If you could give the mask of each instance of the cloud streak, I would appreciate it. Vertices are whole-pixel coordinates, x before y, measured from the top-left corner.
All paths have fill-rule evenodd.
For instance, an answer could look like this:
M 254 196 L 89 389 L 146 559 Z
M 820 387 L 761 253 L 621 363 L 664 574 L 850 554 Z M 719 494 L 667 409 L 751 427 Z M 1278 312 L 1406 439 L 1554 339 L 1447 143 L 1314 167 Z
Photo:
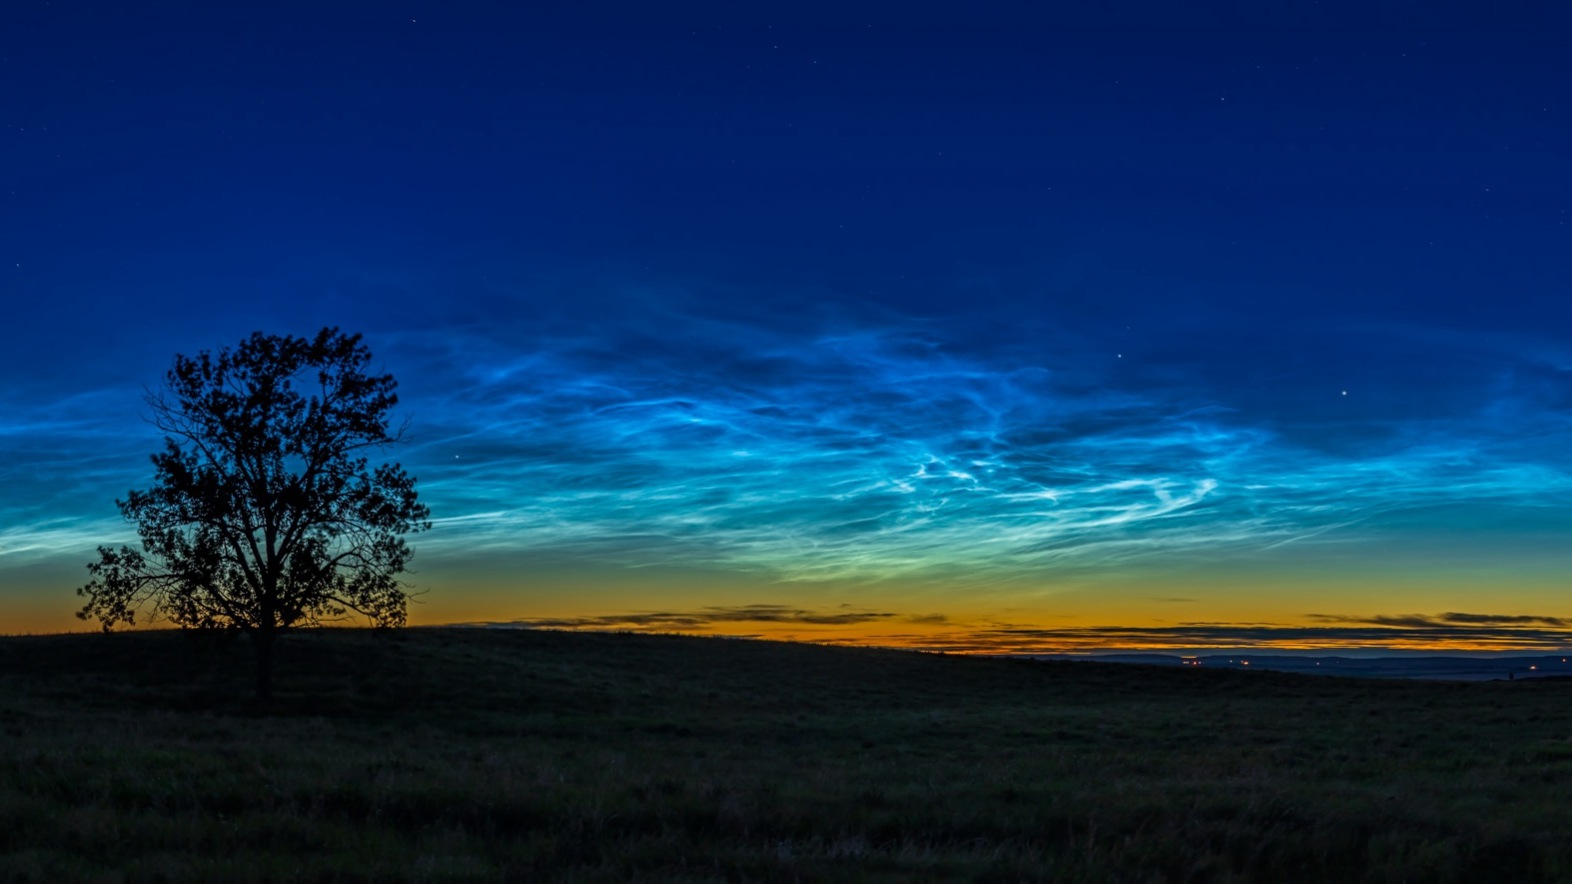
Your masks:
M 1569 622 L 1566 618 L 1538 615 L 1512 615 L 1448 612 L 1432 616 L 1416 614 L 1391 616 L 1360 617 L 1320 614 L 1307 614 L 1307 619 L 1329 623 L 1350 623 L 1367 624 L 1384 627 L 1399 627 L 1417 629 L 1483 628 L 1498 627 L 1566 627 Z
M 0 401 L 0 540 L 0 568 L 66 556 L 87 556 L 97 544 L 134 540 L 134 532 L 117 517 L 114 501 L 148 474 L 147 457 L 156 449 L 157 437 L 138 417 L 140 390 L 111 388 L 59 398 Z
M 686 612 L 646 612 L 578 617 L 527 619 L 466 624 L 478 626 L 558 629 L 682 631 L 697 630 L 732 624 L 783 624 L 825 626 L 848 626 L 894 620 L 898 614 L 857 609 L 846 605 L 830 610 L 811 610 L 776 604 L 755 604 L 740 606 L 709 606 Z
M 427 543 L 583 555 L 611 567 L 682 563 L 739 570 L 790 581 L 989 578 L 1098 571 L 1151 561 L 1198 561 L 1289 544 L 1357 541 L 1353 527 L 1394 512 L 1488 502 L 1538 509 L 1558 503 L 1572 488 L 1565 465 L 1513 435 L 1481 431 L 1482 415 L 1400 425 L 1354 455 L 1304 446 L 1272 424 L 1206 401 L 1205 391 L 1120 385 L 1115 367 L 1088 370 L 1090 342 L 1059 338 L 1055 350 L 1003 345 L 983 351 L 918 320 L 779 326 L 680 315 L 664 315 L 599 335 L 584 330 L 509 344 L 481 333 L 445 339 L 470 358 L 465 374 L 436 413 L 424 402 L 420 471 L 439 513 L 451 513 Z M 424 359 L 452 362 L 451 352 L 426 352 Z
M 891 644 L 933 650 L 975 653 L 1068 653 L 1110 650 L 1200 650 L 1213 649 L 1323 651 L 1384 649 L 1403 650 L 1471 650 L 1564 652 L 1572 647 L 1572 630 L 1563 618 L 1531 616 L 1454 614 L 1363 617 L 1308 615 L 1324 625 L 1239 624 L 1196 622 L 1166 626 L 1136 627 L 1115 625 L 1060 627 L 994 624 L 956 630 L 938 636 L 917 634 L 889 635 L 883 639 Z
M 1534 615 L 1460 613 L 1358 616 L 1305 614 L 1309 624 L 1191 622 L 1158 626 L 1087 625 L 1051 626 L 960 620 L 943 614 L 903 615 L 851 606 L 811 609 L 779 604 L 753 604 L 737 606 L 707 606 L 696 609 L 479 622 L 470 626 L 606 631 L 635 631 L 734 634 L 737 627 L 766 627 L 744 631 L 744 635 L 782 634 L 832 643 L 891 646 L 935 651 L 993 654 L 1051 654 L 1119 650 L 1253 650 L 1260 651 L 1451 650 L 1562 652 L 1572 647 L 1572 624 L 1564 618 Z M 930 627 L 923 632 L 904 632 L 904 626 Z M 825 627 L 804 634 L 798 628 Z

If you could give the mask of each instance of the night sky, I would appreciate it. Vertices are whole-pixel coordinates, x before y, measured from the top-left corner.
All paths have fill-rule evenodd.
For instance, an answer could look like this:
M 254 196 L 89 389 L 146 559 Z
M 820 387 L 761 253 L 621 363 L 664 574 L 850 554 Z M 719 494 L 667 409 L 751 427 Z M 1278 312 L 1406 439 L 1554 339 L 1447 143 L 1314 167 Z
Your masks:
M 747 635 L 972 650 L 1249 647 L 1562 648 L 1572 643 L 1572 71 L 1564 25 L 1496 11 L 1450 17 L 1435 4 L 1152 4 L 1050 4 L 973 18 L 964 5 L 799 13 L 658 4 L 557 15 L 531 3 L 129 3 L 7 0 L 0 21 L 0 632 L 87 629 L 72 617 L 95 545 L 133 539 L 113 501 L 148 484 L 158 439 L 141 398 L 179 354 L 233 345 L 252 331 L 309 335 L 328 324 L 363 333 L 379 367 L 398 377 L 412 442 L 391 454 L 417 476 L 435 528 L 416 538 L 414 623 L 506 623 Z

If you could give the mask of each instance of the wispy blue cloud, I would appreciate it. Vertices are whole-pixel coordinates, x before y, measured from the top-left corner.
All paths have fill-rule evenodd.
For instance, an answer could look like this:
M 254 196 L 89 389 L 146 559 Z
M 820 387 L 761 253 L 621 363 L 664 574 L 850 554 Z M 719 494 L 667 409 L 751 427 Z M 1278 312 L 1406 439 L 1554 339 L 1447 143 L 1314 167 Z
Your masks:
M 390 453 L 412 467 L 435 514 L 436 530 L 418 539 L 422 563 L 450 582 L 486 556 L 538 557 L 589 571 L 646 567 L 722 569 L 770 582 L 892 581 L 972 584 L 1206 562 L 1292 544 L 1358 545 L 1383 518 L 1428 509 L 1465 523 L 1470 506 L 1486 503 L 1546 512 L 1568 499 L 1569 373 L 1542 350 L 1528 356 L 1470 342 L 1487 394 L 1448 413 L 1398 416 L 1360 412 L 1303 426 L 1237 405 L 1238 390 L 1184 369 L 1183 359 L 1134 371 L 1107 341 L 1036 326 L 1006 331 L 876 310 L 770 307 L 757 313 L 704 309 L 661 295 L 604 323 L 568 310 L 536 322 L 381 333 L 371 341 L 380 362 L 401 377 L 413 445 Z M 111 501 L 145 482 L 156 435 L 136 418 L 141 389 L 163 366 L 149 366 L 125 386 L 57 400 L 12 402 L 0 427 L 0 479 L 11 490 L 0 504 L 0 562 L 86 556 L 94 544 L 127 539 Z M 1306 444 L 1316 432 L 1342 439 L 1336 444 Z
M 1497 392 L 1484 407 L 1421 420 L 1362 419 L 1382 426 L 1357 447 L 1304 445 L 1274 419 L 1219 404 L 1230 397 L 1191 378 L 1146 385 L 1121 380 L 1120 354 L 1096 352 L 1099 343 L 1060 335 L 1048 346 L 972 347 L 963 332 L 919 320 L 755 322 L 655 311 L 640 324 L 622 316 L 614 329 L 589 324 L 543 333 L 475 329 L 443 337 L 438 350 L 416 336 L 397 344 L 437 375 L 459 369 L 443 399 L 421 399 L 421 447 L 415 456 L 440 518 L 427 546 L 552 551 L 608 566 L 684 563 L 739 569 L 787 580 L 997 577 L 1115 568 L 1160 556 L 1167 562 L 1301 542 L 1358 542 L 1357 524 L 1417 507 L 1489 501 L 1535 508 L 1560 502 L 1572 487 L 1563 455 L 1525 437 L 1565 438 L 1565 420 L 1548 414 L 1511 377 L 1524 366 L 1498 358 Z M 1502 408 L 1521 408 L 1509 431 L 1493 425 Z M 1348 431 L 1329 421 L 1324 433 Z
M 135 536 L 115 512 L 114 500 L 146 478 L 148 457 L 157 445 L 157 435 L 137 419 L 138 388 L 108 389 L 59 397 L 12 398 L 0 403 L 0 535 L 0 569 L 42 559 L 88 555 L 96 544 L 127 539 Z

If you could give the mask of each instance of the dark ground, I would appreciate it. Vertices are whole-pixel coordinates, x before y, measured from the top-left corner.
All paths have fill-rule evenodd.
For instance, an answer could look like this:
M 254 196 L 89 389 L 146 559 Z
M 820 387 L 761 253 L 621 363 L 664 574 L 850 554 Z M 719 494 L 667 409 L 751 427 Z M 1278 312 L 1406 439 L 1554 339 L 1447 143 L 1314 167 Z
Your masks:
M 0 638 L 0 880 L 1091 881 L 1572 881 L 1572 685 L 1564 681 L 1449 683 L 1330 678 L 1272 672 L 989 659 L 682 637 L 416 628 L 392 635 L 333 630 L 287 637 L 280 648 L 278 699 L 265 709 L 248 700 L 250 652 L 244 643 L 170 633 Z

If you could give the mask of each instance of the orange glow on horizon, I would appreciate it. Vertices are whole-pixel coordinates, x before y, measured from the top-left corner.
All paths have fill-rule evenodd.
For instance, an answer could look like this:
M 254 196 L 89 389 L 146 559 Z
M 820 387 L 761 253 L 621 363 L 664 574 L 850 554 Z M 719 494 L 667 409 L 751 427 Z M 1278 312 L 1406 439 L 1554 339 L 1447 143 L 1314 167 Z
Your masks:
M 739 638 L 812 643 L 837 646 L 872 647 L 981 655 L 1076 654 L 1113 650 L 1158 653 L 1225 651 L 1248 651 L 1308 654 L 1386 650 L 1401 652 L 1563 652 L 1572 640 L 1547 645 L 1540 636 L 1529 633 L 1518 636 L 1509 631 L 1492 638 L 1471 637 L 1442 641 L 1397 629 L 1384 633 L 1379 641 L 1339 638 L 1334 627 L 1309 641 L 1302 637 L 1200 642 L 1154 636 L 1142 637 L 1130 634 L 1127 627 L 1080 627 L 1074 636 L 1058 635 L 1051 638 L 1013 638 L 983 626 L 953 623 L 924 627 L 913 624 L 901 631 L 873 628 L 841 627 L 805 627 L 793 624 L 756 623 L 687 628 L 626 626 L 544 627 L 566 631 L 620 632 Z
M 628 578 L 623 582 L 558 579 L 523 588 L 511 583 L 459 588 L 432 581 L 432 593 L 410 599 L 410 626 L 490 625 L 618 632 L 667 633 L 976 654 L 1078 654 L 1109 650 L 1185 654 L 1215 651 L 1310 654 L 1360 651 L 1564 654 L 1572 645 L 1572 628 L 1562 628 L 1563 614 L 1536 595 L 1495 595 L 1494 614 L 1405 614 L 1411 611 L 1473 611 L 1464 592 L 1405 595 L 1398 587 L 1284 585 L 1248 598 L 1227 587 L 1212 592 L 1143 583 L 1097 583 L 1054 590 L 1014 586 L 960 594 L 927 587 L 756 584 Z M 17 599 L 0 633 L 42 634 L 98 631 L 97 625 L 74 618 L 79 601 L 69 590 L 37 590 Z M 363 625 L 353 616 L 336 625 Z M 168 628 L 142 619 L 141 628 Z
M 1134 637 L 1126 632 L 1127 627 L 1085 628 L 1075 637 L 1058 636 L 1050 640 L 1012 639 L 987 630 L 974 630 L 959 624 L 897 633 L 849 628 L 803 628 L 790 625 L 762 623 L 679 629 L 659 627 L 533 627 L 563 631 L 660 634 L 798 642 L 837 646 L 882 648 L 977 655 L 1083 654 L 1111 650 L 1148 653 L 1197 653 L 1247 650 L 1291 654 L 1328 654 L 1356 651 L 1507 653 L 1511 652 L 1560 653 L 1572 644 L 1572 640 L 1552 645 L 1506 634 L 1496 638 L 1443 640 L 1405 636 L 1401 630 L 1392 630 L 1377 642 L 1340 639 L 1330 634 L 1314 640 L 1257 638 L 1247 641 L 1205 643 Z M 100 632 L 96 625 L 72 619 L 38 617 L 8 623 L 4 635 L 39 635 Z M 412 628 L 477 625 L 472 622 L 411 622 Z M 137 629 L 169 629 L 170 623 L 139 624 Z M 350 620 L 333 626 L 355 627 L 364 625 Z

